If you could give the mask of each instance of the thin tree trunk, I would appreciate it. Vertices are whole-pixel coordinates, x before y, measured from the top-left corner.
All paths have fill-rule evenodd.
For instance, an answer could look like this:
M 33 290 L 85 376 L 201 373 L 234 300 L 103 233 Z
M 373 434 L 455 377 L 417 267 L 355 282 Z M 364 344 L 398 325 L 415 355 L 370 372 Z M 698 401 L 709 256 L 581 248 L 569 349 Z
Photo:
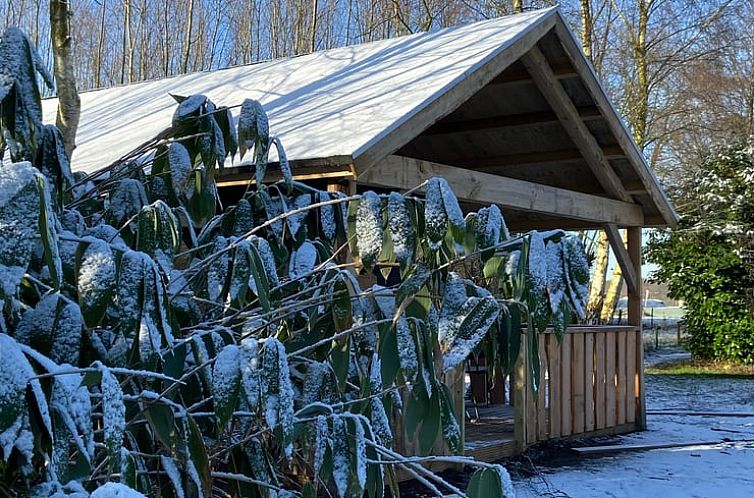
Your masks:
M 592 39 L 593 41 L 593 17 L 590 0 L 580 0 L 581 31 L 581 42 L 584 53 L 589 60 L 593 62 Z
M 613 317 L 622 289 L 623 283 L 622 272 L 619 264 L 616 263 L 613 269 L 612 275 L 607 289 L 601 315 L 601 319 L 603 323 L 609 322 Z M 626 241 L 626 231 L 622 229 L 621 234 L 622 241 Z
M 70 158 L 75 146 L 75 138 L 80 116 L 80 99 L 77 91 L 74 70 L 74 63 L 72 49 L 72 40 L 70 32 L 70 4 L 68 0 L 50 0 L 50 22 L 53 54 L 54 58 L 54 70 L 58 93 L 58 108 L 56 120 L 56 124 L 62 135 L 66 151 Z
M 600 231 L 599 238 L 597 242 L 594 268 L 590 284 L 585 320 L 587 323 L 598 324 L 601 319 L 601 312 L 605 298 L 605 289 L 609 255 L 609 240 L 605 231 Z
M 102 12 L 100 23 L 100 28 L 97 52 L 95 72 L 95 88 L 101 88 L 101 79 L 102 61 L 104 49 L 105 27 L 105 19 L 107 0 L 102 0 L 101 8 Z
M 164 40 L 165 40 L 163 53 L 164 75 L 167 78 L 170 74 L 170 37 L 168 28 L 169 24 L 169 4 L 168 0 L 165 0 L 164 4 L 163 17 Z
M 310 52 L 314 52 L 316 49 L 317 22 L 318 12 L 318 0 L 312 0 L 312 14 L 311 23 L 310 48 Z
M 181 70 L 182 73 L 187 73 L 191 47 L 192 32 L 194 12 L 195 0 L 189 0 L 189 8 L 187 14 L 187 21 L 186 34 L 185 38 L 183 60 Z
M 122 35 L 122 51 L 121 64 L 120 83 L 123 84 L 126 82 L 127 66 L 127 56 L 130 43 L 128 39 L 130 28 L 130 0 L 124 0 L 123 32 Z

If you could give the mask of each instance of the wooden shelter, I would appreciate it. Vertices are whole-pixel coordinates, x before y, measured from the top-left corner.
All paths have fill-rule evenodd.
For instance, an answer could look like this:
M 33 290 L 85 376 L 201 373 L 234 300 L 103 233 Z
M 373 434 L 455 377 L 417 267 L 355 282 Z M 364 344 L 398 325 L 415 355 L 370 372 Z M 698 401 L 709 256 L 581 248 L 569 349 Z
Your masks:
M 621 327 L 571 327 L 560 345 L 552 334 L 541 334 L 539 346 L 543 369 L 538 397 L 532 397 L 524 353 L 510 382 L 513 408 L 479 406 L 479 417 L 470 417 L 465 426 L 467 454 L 494 461 L 542 440 L 585 434 L 628 432 L 645 427 L 641 331 L 641 227 L 675 225 L 677 215 L 596 77 L 558 9 L 546 9 L 443 30 L 207 73 L 200 73 L 83 94 L 79 147 L 74 156 L 74 169 L 93 170 L 127 153 L 119 137 L 128 132 L 130 144 L 156 135 L 169 121 L 175 104 L 167 94 L 206 94 L 219 104 L 234 105 L 249 97 L 259 99 L 269 112 L 272 132 L 281 138 L 298 179 L 325 184 L 331 189 L 355 192 L 373 188 L 411 189 L 433 175 L 446 178 L 464 205 L 498 204 L 512 230 L 563 228 L 567 230 L 605 229 L 629 290 L 628 325 Z M 253 166 L 228 164 L 217 185 L 229 192 L 252 182 Z M 463 374 L 453 381 L 461 412 L 465 412 Z M 55 101 L 45 101 L 45 118 L 54 115 Z M 625 245 L 619 230 L 626 229 Z

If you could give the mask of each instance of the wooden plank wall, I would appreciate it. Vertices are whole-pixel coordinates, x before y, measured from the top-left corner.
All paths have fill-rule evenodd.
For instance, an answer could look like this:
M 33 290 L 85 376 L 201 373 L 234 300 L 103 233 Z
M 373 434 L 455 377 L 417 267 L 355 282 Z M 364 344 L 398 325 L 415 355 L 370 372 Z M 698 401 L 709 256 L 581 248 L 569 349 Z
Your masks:
M 636 349 L 640 343 L 639 329 L 633 327 L 572 327 L 559 342 L 554 333 L 547 331 L 538 335 L 541 372 L 539 382 L 540 388 L 536 396 L 516 393 L 516 399 L 525 399 L 524 420 L 516 420 L 525 426 L 516 430 L 525 435 L 526 446 L 550 439 L 591 433 L 610 432 L 627 432 L 633 429 L 633 424 L 640 419 L 637 409 L 642 392 L 636 361 Z M 531 389 L 531 377 L 526 383 L 527 389 Z

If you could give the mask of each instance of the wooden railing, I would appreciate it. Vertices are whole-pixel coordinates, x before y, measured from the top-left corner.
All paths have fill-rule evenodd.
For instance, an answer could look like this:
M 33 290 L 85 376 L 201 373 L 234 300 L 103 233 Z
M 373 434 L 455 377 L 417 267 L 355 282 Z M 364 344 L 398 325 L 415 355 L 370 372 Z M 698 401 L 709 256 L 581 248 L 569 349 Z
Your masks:
M 525 332 L 522 336 L 522 353 L 516 368 L 515 393 L 516 440 L 520 449 L 540 441 L 580 434 L 628 432 L 642 426 L 643 398 L 643 383 L 641 370 L 642 346 L 639 328 L 628 327 L 572 327 L 563 335 L 562 342 L 550 331 L 538 334 L 538 346 L 541 365 L 538 394 L 534 395 L 531 388 L 532 380 L 528 365 L 529 357 Z

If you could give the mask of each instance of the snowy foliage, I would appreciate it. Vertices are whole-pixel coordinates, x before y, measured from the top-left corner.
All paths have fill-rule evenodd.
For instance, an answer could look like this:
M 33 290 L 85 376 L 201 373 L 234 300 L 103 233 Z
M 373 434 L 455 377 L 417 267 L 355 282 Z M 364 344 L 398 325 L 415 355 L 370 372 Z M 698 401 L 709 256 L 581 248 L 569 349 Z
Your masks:
M 280 140 L 271 136 L 266 113 L 258 101 L 245 100 L 236 117 L 203 95 L 173 96 L 177 103 L 171 126 L 159 140 L 89 178 L 72 175 L 53 128 L 33 119 L 7 143 L 15 152 L 36 161 L 0 167 L 0 351 L 0 446 L 6 475 L 14 475 L 13 492 L 22 496 L 135 497 L 144 495 L 209 496 L 219 487 L 232 496 L 314 496 L 326 485 L 340 497 L 381 496 L 385 485 L 394 486 L 394 474 L 385 469 L 410 465 L 391 446 L 406 435 L 394 433 L 396 419 L 413 410 L 440 415 L 414 422 L 425 453 L 442 437 L 455 451 L 462 448 L 460 424 L 442 373 L 459 365 L 502 327 L 510 301 L 520 303 L 524 314 L 532 292 L 518 265 L 507 264 L 518 254 L 528 273 L 545 272 L 541 292 L 549 314 L 583 299 L 585 262 L 577 244 L 560 232 L 510 237 L 498 208 L 491 206 L 465 218 L 448 182 L 436 177 L 427 182 L 425 199 L 399 193 L 350 195 L 326 192 L 295 181 Z M 215 176 L 227 161 L 252 150 L 257 184 L 249 186 L 235 207 L 219 202 Z M 461 261 L 491 263 L 507 285 L 525 279 L 525 286 L 497 299 L 480 285 L 454 273 Z M 2 58 L 29 65 L 8 49 L 10 42 L 25 47 L 25 38 L 13 35 L 0 41 L 0 90 L 28 101 L 34 118 L 35 94 L 22 86 Z M 399 285 L 364 283 L 375 267 L 386 276 L 396 266 L 403 280 Z M 265 183 L 268 152 L 274 146 L 283 181 Z M 38 133 L 46 134 L 40 142 L 28 139 Z M 531 268 L 538 261 L 551 268 Z

